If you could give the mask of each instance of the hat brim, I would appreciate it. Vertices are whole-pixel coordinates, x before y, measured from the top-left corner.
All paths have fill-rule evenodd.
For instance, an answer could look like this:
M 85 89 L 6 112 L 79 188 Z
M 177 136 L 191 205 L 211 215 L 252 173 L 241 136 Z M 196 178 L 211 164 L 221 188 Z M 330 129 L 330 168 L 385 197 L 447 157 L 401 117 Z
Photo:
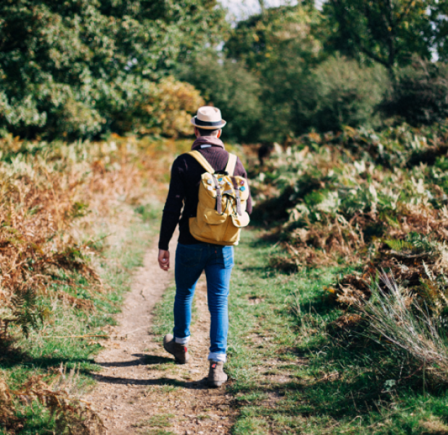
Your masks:
M 196 116 L 191 119 L 191 124 L 198 128 L 206 130 L 215 130 L 223 128 L 226 124 L 226 122 L 225 120 L 221 120 L 221 124 L 219 125 L 209 126 L 199 125 L 195 122 L 196 120 Z

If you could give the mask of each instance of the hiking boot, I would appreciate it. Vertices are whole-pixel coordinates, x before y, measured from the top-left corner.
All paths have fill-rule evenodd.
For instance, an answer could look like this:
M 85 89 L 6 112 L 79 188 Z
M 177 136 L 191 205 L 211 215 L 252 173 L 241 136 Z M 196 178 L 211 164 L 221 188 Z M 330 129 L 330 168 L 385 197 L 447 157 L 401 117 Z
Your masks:
M 227 381 L 228 377 L 226 373 L 224 373 L 223 369 L 224 363 L 222 362 L 214 361 L 210 360 L 210 366 L 209 373 L 207 381 L 209 386 L 212 387 L 219 387 Z
M 186 364 L 189 358 L 188 354 L 187 347 L 181 344 L 175 342 L 172 334 L 167 334 L 164 338 L 163 343 L 164 349 L 175 357 L 175 361 L 180 364 Z

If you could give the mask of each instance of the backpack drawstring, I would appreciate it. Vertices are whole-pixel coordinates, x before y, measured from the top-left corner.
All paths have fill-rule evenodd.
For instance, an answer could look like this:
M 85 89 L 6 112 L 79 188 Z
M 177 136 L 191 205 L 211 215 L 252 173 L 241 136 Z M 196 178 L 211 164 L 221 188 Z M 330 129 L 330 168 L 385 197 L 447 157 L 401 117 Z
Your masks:
M 240 189 L 239 191 L 238 183 L 235 177 L 230 177 L 232 181 L 234 191 L 230 190 L 222 192 L 219 184 L 215 174 L 211 174 L 215 187 L 217 195 L 216 200 L 216 208 L 217 212 L 221 215 L 226 211 L 229 205 L 230 199 L 226 197 L 226 203 L 224 212 L 222 209 L 222 201 L 223 195 L 230 197 L 232 197 L 231 194 L 235 193 L 236 205 L 236 211 L 232 206 L 234 215 L 242 216 L 241 200 Z

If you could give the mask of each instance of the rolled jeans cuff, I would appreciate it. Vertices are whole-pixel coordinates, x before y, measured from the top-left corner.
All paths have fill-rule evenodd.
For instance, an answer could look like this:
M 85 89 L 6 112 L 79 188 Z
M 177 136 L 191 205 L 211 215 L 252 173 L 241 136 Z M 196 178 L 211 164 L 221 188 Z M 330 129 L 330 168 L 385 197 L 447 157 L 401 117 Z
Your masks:
M 188 337 L 180 338 L 175 337 L 175 343 L 182 344 L 180 345 L 185 345 L 189 342 L 190 338 L 190 336 L 186 336 Z
M 222 353 L 210 352 L 208 358 L 208 360 L 210 360 L 218 362 L 226 362 L 226 354 Z

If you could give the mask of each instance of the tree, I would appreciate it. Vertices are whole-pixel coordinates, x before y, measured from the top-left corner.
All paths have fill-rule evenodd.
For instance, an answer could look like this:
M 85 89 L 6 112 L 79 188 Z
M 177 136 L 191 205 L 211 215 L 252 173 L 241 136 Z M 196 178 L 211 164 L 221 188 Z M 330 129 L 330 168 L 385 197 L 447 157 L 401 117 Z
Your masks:
M 207 101 L 220 108 L 225 119 L 228 123 L 225 129 L 225 136 L 234 139 L 251 142 L 256 141 L 263 114 L 263 103 L 260 99 L 261 90 L 257 76 L 249 71 L 240 63 L 227 59 L 219 59 L 216 52 L 206 57 L 202 55 L 193 62 L 186 65 L 178 71 L 178 77 L 191 83 L 199 90 Z
M 320 62 L 325 55 L 321 49 L 322 45 L 318 34 L 321 28 L 321 16 L 317 10 L 310 5 L 300 4 L 296 6 L 284 6 L 276 8 L 266 8 L 262 14 L 251 16 L 246 20 L 239 22 L 225 46 L 224 50 L 228 57 L 247 67 L 252 74 L 257 77 L 262 89 L 260 100 L 263 104 L 263 119 L 260 132 L 262 140 L 282 140 L 291 133 L 302 132 L 304 127 L 298 119 L 298 111 L 302 101 L 302 84 L 306 76 L 312 68 Z
M 16 0 L 0 2 L 0 128 L 25 137 L 33 137 L 37 135 L 77 137 L 91 137 L 111 129 L 120 133 L 120 129 L 130 122 L 123 122 L 123 116 L 148 116 L 149 111 L 142 110 L 150 96 L 154 94 L 159 79 L 168 74 L 177 62 L 184 62 L 193 54 L 219 42 L 226 27 L 223 11 L 214 0 Z
M 377 109 L 389 87 L 389 77 L 386 70 L 383 66 L 376 64 L 370 67 L 362 66 L 355 60 L 336 56 L 328 59 L 315 68 L 309 76 L 303 86 L 302 99 L 302 116 L 310 126 L 315 128 L 319 131 L 340 131 L 346 126 L 357 127 L 361 125 L 365 127 L 376 127 L 380 121 Z
M 381 105 L 385 115 L 397 117 L 399 121 L 405 120 L 408 123 L 414 126 L 429 125 L 444 122 L 448 117 L 448 65 L 442 62 L 425 62 L 417 60 L 411 65 L 403 68 L 399 70 L 396 79 L 395 85 L 390 93 Z
M 370 59 L 383 65 L 393 74 L 394 67 L 398 65 L 405 65 L 411 62 L 413 56 L 417 55 L 425 59 L 431 59 L 431 50 L 434 39 L 434 31 L 433 13 L 438 7 L 438 0 L 329 0 L 323 10 L 333 21 L 335 30 L 333 36 L 329 38 L 328 45 L 331 49 L 359 59 L 361 54 Z
M 448 1 L 439 1 L 431 10 L 431 18 L 435 32 L 433 47 L 433 49 L 437 52 L 438 56 L 441 61 L 448 61 Z
M 314 7 L 298 5 L 296 6 L 283 6 L 275 8 L 265 8 L 261 14 L 252 15 L 247 19 L 239 22 L 235 29 L 231 32 L 230 37 L 226 42 L 224 50 L 228 57 L 244 62 L 252 70 L 264 69 L 269 63 L 274 63 L 286 55 L 290 57 L 294 56 L 301 57 L 304 62 L 311 64 L 317 61 L 321 52 L 321 43 L 316 35 L 321 24 L 320 14 Z

